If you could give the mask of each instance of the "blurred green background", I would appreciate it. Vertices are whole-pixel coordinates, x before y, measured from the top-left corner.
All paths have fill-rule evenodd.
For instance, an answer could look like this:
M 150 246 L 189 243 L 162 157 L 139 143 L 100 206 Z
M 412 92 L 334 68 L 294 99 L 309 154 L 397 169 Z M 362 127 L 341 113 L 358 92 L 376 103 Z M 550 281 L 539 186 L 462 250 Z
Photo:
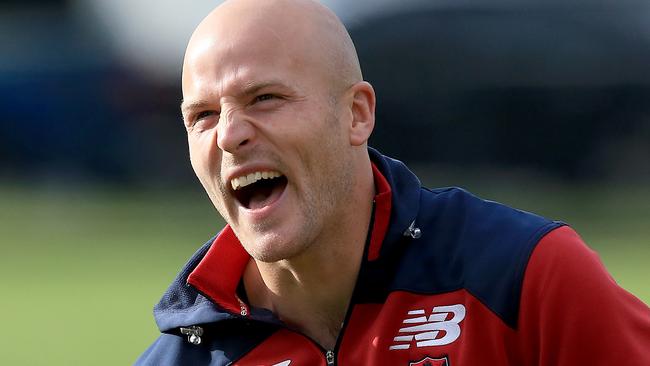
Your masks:
M 181 99 L 180 76 L 184 47 L 196 24 L 221 0 L 3 0 L 0 5 L 0 277 L 0 365 L 129 365 L 158 335 L 150 310 L 189 256 L 223 226 L 192 174 L 178 105 Z M 650 137 L 650 1 L 527 0 L 478 2 L 449 0 L 321 0 L 341 17 L 356 44 L 364 74 L 378 92 L 377 123 L 370 145 L 411 165 L 430 187 L 459 185 L 487 198 L 570 223 L 599 254 L 617 281 L 648 304 L 650 300 Z
M 0 218 L 2 234 L 0 264 L 0 308 L 2 319 L 0 365 L 130 365 L 156 337 L 157 331 L 151 312 L 153 306 L 189 256 L 223 225 L 199 187 L 172 190 L 136 189 L 125 190 L 115 186 L 55 187 L 12 185 L 5 184 L 0 186 L 1 203 Z M 599 254 L 619 284 L 646 302 L 650 303 L 650 248 L 649 244 L 650 189 L 638 186 L 571 186 L 546 182 L 485 179 L 473 183 L 465 178 L 418 169 L 429 185 L 446 185 L 454 180 L 482 196 L 570 223 Z

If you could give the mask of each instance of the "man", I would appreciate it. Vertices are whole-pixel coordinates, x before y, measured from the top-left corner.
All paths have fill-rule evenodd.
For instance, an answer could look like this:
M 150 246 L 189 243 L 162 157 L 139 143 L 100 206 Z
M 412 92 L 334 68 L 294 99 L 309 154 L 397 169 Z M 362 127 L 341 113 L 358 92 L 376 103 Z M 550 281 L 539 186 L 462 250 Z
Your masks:
M 375 94 L 370 84 L 363 81 L 354 46 L 340 20 L 330 11 L 312 0 L 229 0 L 203 19 L 189 42 L 183 66 L 183 116 L 188 135 L 191 163 L 211 200 L 228 225 L 194 255 L 154 310 L 162 335 L 136 362 L 141 365 L 540 365 L 650 365 L 650 313 L 648 307 L 616 285 L 597 258 L 568 226 L 477 198 L 459 189 L 426 190 L 404 165 L 366 147 L 374 125 Z

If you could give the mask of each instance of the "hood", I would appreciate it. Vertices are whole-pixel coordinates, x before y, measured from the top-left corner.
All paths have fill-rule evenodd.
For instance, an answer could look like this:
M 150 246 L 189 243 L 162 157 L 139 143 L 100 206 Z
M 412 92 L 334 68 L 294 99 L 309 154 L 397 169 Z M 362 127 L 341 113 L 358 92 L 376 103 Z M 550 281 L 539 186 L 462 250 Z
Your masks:
M 154 307 L 153 312 L 156 323 L 161 332 L 169 331 L 171 329 L 189 325 L 208 323 L 228 319 L 234 316 L 219 309 L 217 306 L 204 296 L 187 284 L 187 278 L 201 261 L 216 238 L 215 236 L 203 245 L 191 258 L 186 264 L 171 284 L 163 295 L 161 299 Z

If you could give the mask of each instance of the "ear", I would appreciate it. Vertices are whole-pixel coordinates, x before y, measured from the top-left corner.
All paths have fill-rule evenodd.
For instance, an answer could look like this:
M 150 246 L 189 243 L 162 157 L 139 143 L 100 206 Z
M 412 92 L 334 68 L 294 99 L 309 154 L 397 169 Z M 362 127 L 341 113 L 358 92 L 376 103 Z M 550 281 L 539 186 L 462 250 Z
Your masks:
M 360 146 L 366 143 L 370 136 L 374 128 L 375 120 L 375 111 L 376 97 L 373 87 L 367 82 L 363 81 L 355 84 L 349 89 L 352 97 L 351 109 L 352 115 L 352 121 L 350 125 L 350 143 L 354 146 Z

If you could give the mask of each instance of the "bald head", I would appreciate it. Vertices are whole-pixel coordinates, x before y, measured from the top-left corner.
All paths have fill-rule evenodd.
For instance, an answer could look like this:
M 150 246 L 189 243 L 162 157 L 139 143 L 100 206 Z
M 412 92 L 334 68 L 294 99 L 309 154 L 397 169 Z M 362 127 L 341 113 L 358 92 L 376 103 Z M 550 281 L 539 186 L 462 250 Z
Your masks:
M 374 125 L 375 94 L 370 84 L 363 81 L 355 49 L 345 28 L 331 11 L 311 0 L 230 0 L 219 6 L 201 22 L 190 40 L 183 65 L 183 116 L 187 131 L 192 166 L 215 206 L 230 225 L 248 252 L 259 261 L 272 262 L 297 256 L 317 241 L 331 241 L 338 244 L 346 241 L 326 237 L 346 224 L 356 228 L 367 228 L 367 218 L 358 212 L 369 213 L 374 189 L 370 159 L 366 145 Z M 253 173 L 274 172 L 283 179 L 241 191 L 237 182 Z
M 190 81 L 186 76 L 188 69 L 206 56 L 212 57 L 205 52 L 216 47 L 228 54 L 240 54 L 247 51 L 253 58 L 257 51 L 261 57 L 265 48 L 275 48 L 280 56 L 290 59 L 293 67 L 321 77 L 329 82 L 332 88 L 338 89 L 347 87 L 363 80 L 356 51 L 347 30 L 333 12 L 316 1 L 308 0 L 230 0 L 224 2 L 210 13 L 199 25 L 192 36 L 186 52 L 183 70 L 183 85 L 184 91 Z

